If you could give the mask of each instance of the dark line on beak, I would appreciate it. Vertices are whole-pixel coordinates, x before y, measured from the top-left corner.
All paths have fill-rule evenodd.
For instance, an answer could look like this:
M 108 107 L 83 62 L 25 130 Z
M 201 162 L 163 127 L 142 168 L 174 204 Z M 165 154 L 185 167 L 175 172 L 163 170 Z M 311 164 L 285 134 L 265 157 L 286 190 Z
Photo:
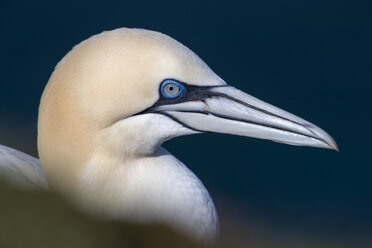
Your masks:
M 300 125 L 304 127 L 309 131 L 315 135 L 317 134 L 313 132 L 313 131 L 305 127 L 307 126 L 303 124 L 287 118 L 281 116 L 273 113 L 269 111 L 263 109 L 247 103 L 223 93 L 217 92 L 213 92 L 215 93 L 214 97 L 215 96 L 223 97 L 236 102 L 240 104 L 253 109 L 264 113 L 270 115 L 274 117 L 280 118 L 284 120 L 288 121 L 295 124 Z M 329 143 L 324 142 L 327 144 Z
M 322 139 L 316 136 L 312 136 L 307 134 L 301 133 L 294 130 L 290 130 L 281 128 L 276 126 L 265 124 L 260 122 L 252 121 L 236 118 L 231 117 L 211 112 L 207 111 L 208 112 L 198 111 L 174 111 L 176 112 L 193 113 L 200 114 L 209 115 L 209 114 L 219 118 L 235 121 L 261 126 L 286 132 L 300 135 L 306 137 L 315 139 L 324 143 L 330 147 L 332 147 L 329 143 Z M 183 126 L 194 131 L 204 133 L 214 133 L 210 131 L 201 130 L 194 128 L 181 121 L 172 115 L 165 112 L 155 112 L 155 111 L 151 113 L 154 113 L 161 114 L 177 122 Z

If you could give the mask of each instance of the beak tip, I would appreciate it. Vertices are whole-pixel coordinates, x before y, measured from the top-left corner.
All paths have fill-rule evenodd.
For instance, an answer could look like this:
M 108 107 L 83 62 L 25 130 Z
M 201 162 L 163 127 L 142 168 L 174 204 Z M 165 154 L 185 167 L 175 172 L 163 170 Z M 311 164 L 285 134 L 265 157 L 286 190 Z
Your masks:
M 339 148 L 337 144 L 333 138 L 326 132 L 322 129 L 312 124 L 308 125 L 307 126 L 307 127 L 310 131 L 316 135 L 318 140 L 322 142 L 323 144 L 321 147 L 325 148 L 339 152 Z
M 326 133 L 327 135 L 327 139 L 326 137 L 327 144 L 329 148 L 329 149 L 334 150 L 338 152 L 339 152 L 339 148 L 337 144 L 333 138 L 328 134 Z
M 333 142 L 329 144 L 330 149 L 334 150 L 338 152 L 339 152 L 339 148 L 336 142 L 332 139 Z

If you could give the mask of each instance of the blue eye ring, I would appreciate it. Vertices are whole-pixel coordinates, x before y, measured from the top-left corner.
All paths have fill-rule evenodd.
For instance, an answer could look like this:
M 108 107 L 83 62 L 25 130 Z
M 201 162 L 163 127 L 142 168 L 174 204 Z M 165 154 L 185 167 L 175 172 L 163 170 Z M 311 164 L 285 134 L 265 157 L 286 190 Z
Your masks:
M 167 79 L 162 82 L 160 89 L 161 94 L 166 98 L 168 98 L 173 99 L 178 97 L 183 93 L 185 89 L 183 85 L 177 81 L 172 79 Z M 179 91 L 174 95 L 167 94 L 167 89 L 165 88 L 171 86 L 169 85 L 173 85 L 178 87 Z

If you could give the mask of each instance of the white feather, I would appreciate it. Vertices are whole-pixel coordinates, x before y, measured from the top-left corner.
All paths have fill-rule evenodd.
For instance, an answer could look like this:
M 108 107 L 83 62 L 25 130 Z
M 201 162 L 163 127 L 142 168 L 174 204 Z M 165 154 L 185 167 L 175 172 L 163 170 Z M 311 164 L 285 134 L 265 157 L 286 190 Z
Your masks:
M 38 159 L 16 150 L 2 145 L 0 145 L 0 177 L 6 180 L 12 184 L 20 187 L 24 189 L 34 188 L 41 189 L 47 189 L 47 182 L 45 176 Z

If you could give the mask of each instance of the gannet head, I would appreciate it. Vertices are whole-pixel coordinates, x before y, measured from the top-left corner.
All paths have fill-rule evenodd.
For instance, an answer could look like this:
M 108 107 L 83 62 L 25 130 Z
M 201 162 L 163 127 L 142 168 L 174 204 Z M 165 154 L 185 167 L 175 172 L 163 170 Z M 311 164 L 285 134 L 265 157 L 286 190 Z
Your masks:
M 193 52 L 175 40 L 166 35 L 157 32 L 140 29 L 121 28 L 96 35 L 77 45 L 59 62 L 46 87 L 42 97 L 39 111 L 38 144 L 40 158 L 51 186 L 61 184 L 65 185 L 73 184 L 76 177 L 93 156 L 100 154 L 108 161 L 153 155 L 164 141 L 177 136 L 206 132 L 224 133 L 266 139 L 289 144 L 337 149 L 336 144 L 328 134 L 316 126 L 294 115 L 257 99 L 227 84 L 219 77 Z

